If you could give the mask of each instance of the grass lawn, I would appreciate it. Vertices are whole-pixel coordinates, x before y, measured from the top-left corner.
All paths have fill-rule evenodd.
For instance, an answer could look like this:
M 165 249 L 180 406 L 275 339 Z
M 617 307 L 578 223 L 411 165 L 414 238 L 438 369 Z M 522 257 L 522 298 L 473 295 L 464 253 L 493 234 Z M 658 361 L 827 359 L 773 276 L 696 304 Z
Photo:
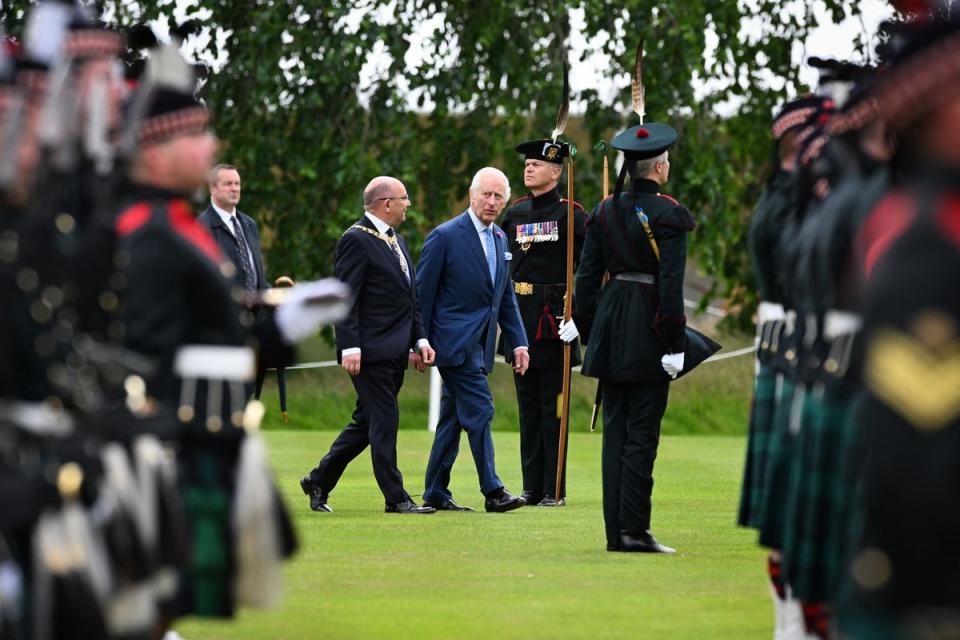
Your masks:
M 772 634 L 772 614 L 764 576 L 764 554 L 756 545 L 754 533 L 734 526 L 745 443 L 743 436 L 667 435 L 661 441 L 654 494 L 653 530 L 661 541 L 679 550 L 675 557 L 605 552 L 602 524 L 600 476 L 601 434 L 573 433 L 570 439 L 569 504 L 561 509 L 526 508 L 507 514 L 484 514 L 477 479 L 465 437 L 451 483 L 455 499 L 482 511 L 416 516 L 385 514 L 367 454 L 354 461 L 330 499 L 334 514 L 314 514 L 300 491 L 298 479 L 314 465 L 336 435 L 335 431 L 279 430 L 266 433 L 277 478 L 300 531 L 301 550 L 286 566 L 286 593 L 279 609 L 242 612 L 233 623 L 185 620 L 176 627 L 186 639 L 433 638 L 531 639 L 536 638 L 615 638 L 720 639 L 769 638 Z M 399 458 L 409 492 L 419 494 L 432 436 L 424 430 L 408 429 L 400 433 Z M 499 473 L 509 490 L 520 492 L 519 444 L 516 432 L 494 433 Z
M 747 355 L 704 364 L 690 374 L 671 384 L 669 408 L 662 426 L 664 434 L 745 434 L 754 372 L 753 356 Z M 284 425 L 280 416 L 275 374 L 270 373 L 264 386 L 262 398 L 268 410 L 264 423 L 264 429 L 340 430 L 348 421 L 353 410 L 356 396 L 347 374 L 337 366 L 320 369 L 300 369 L 287 371 L 289 424 Z M 400 429 L 426 429 L 429 392 L 429 376 L 409 369 L 400 396 Z M 509 367 L 498 363 L 489 379 L 497 410 L 492 427 L 494 431 L 518 431 L 518 415 L 513 376 Z M 573 372 L 570 426 L 571 432 L 587 432 L 598 381 Z M 308 343 L 299 355 L 301 362 L 328 361 L 335 357 L 333 350 L 319 339 Z M 752 343 L 752 336 L 723 336 L 718 339 L 728 352 Z

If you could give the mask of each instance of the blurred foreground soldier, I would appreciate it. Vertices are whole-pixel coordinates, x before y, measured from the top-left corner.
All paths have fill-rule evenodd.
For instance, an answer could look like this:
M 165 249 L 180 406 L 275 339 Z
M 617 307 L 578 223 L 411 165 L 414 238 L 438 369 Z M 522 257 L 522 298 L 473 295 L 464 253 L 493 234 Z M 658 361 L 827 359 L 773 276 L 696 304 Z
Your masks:
M 321 323 L 337 318 L 342 310 L 308 303 L 317 296 L 343 296 L 339 289 L 320 282 L 294 287 L 276 312 L 257 319 L 241 304 L 250 298 L 248 292 L 232 286 L 234 270 L 206 229 L 195 219 L 187 198 L 206 181 L 218 143 L 207 128 L 209 112 L 190 95 L 191 79 L 177 78 L 179 84 L 146 85 L 133 97 L 129 111 L 137 136 L 137 149 L 131 161 L 128 200 L 114 224 L 118 239 L 118 258 L 128 285 L 122 312 L 125 346 L 156 361 L 159 369 L 146 385 L 150 394 L 176 414 L 179 425 L 179 480 L 189 524 L 191 562 L 181 583 L 179 615 L 229 616 L 237 604 L 263 605 L 275 601 L 280 591 L 280 560 L 294 551 L 295 541 L 288 516 L 270 477 L 261 440 L 249 429 L 256 429 L 263 406 L 246 402 L 258 358 L 273 367 L 292 361 L 293 343 L 314 333 Z
M 603 503 L 608 551 L 671 553 L 675 550 L 659 543 L 650 531 L 653 470 L 660 434 L 660 423 L 666 408 L 670 380 L 691 370 L 720 346 L 686 327 L 682 290 L 686 259 L 686 234 L 696 226 L 689 211 L 672 198 L 659 192 L 669 175 L 668 149 L 678 137 L 674 129 L 666 124 L 652 123 L 629 128 L 612 139 L 612 146 L 624 152 L 624 168 L 615 194 L 595 207 L 587 224 L 587 235 L 576 280 L 575 312 L 588 340 L 582 373 L 602 380 L 604 397 L 603 420 Z M 626 172 L 632 179 L 629 191 L 619 193 Z M 610 272 L 610 280 L 601 290 L 604 271 Z
M 439 420 L 426 471 L 424 503 L 439 510 L 461 511 L 470 509 L 455 503 L 449 489 L 450 473 L 458 453 L 461 432 L 466 430 L 487 512 L 507 512 L 525 505 L 523 498 L 509 493 L 496 473 L 491 429 L 494 407 L 488 379 L 493 367 L 497 325 L 504 332 L 506 341 L 513 349 L 514 371 L 522 376 L 527 371 L 529 360 L 527 341 L 508 270 L 505 235 L 494 223 L 509 198 L 509 182 L 499 169 L 486 167 L 476 172 L 470 187 L 470 207 L 460 215 L 434 229 L 427 237 L 421 255 L 417 277 L 417 292 L 421 302 L 424 330 L 437 350 L 436 364 L 444 381 Z
M 785 105 L 774 118 L 771 131 L 775 143 L 776 165 L 751 219 L 748 234 L 748 246 L 759 299 L 757 314 L 757 366 L 749 429 L 747 452 L 737 524 L 761 530 L 766 518 L 765 511 L 769 508 L 780 510 L 784 508 L 783 500 L 771 500 L 768 472 L 770 456 L 774 441 L 774 417 L 778 399 L 776 390 L 783 387 L 782 376 L 774 365 L 774 360 L 780 357 L 782 335 L 786 332 L 788 323 L 782 281 L 784 259 L 781 242 L 782 230 L 797 204 L 797 185 L 796 170 L 801 141 L 799 137 L 806 124 L 817 115 L 824 99 L 819 96 L 804 96 Z M 778 545 L 770 554 L 767 565 L 775 607 L 778 634 L 792 628 L 797 633 L 802 627 L 802 614 L 797 601 L 792 598 L 781 576 L 781 557 Z M 790 316 L 789 325 L 795 324 L 795 316 Z
M 562 386 L 563 342 L 572 342 L 572 366 L 580 365 L 580 353 L 575 324 L 561 326 L 565 288 L 567 199 L 560 197 L 557 187 L 562 171 L 563 160 L 569 153 L 570 145 L 543 139 L 521 143 L 516 149 L 524 155 L 524 184 L 531 193 L 513 203 L 504 213 L 500 225 L 509 241 L 511 278 L 530 347 L 530 366 L 525 375 L 514 374 L 520 421 L 520 443 L 523 478 L 523 497 L 528 505 L 563 506 L 564 496 L 555 497 L 560 420 L 558 410 Z M 577 265 L 584 240 L 586 213 L 574 202 L 575 220 L 574 260 Z M 512 348 L 502 339 L 500 349 L 508 363 L 512 363 Z
M 846 637 L 879 639 L 960 638 L 960 511 L 956 508 L 960 487 L 960 197 L 960 21 L 940 18 L 915 23 L 899 59 L 877 80 L 862 108 L 865 116 L 875 112 L 897 136 L 898 148 L 893 163 L 900 173 L 893 189 L 873 207 L 857 234 L 859 264 L 864 276 L 864 354 L 863 374 L 866 396 L 857 416 L 869 447 L 863 479 L 863 533 L 849 570 L 851 598 L 842 612 L 841 629 Z
M 309 496 L 312 511 L 331 512 L 326 500 L 348 464 L 369 445 L 376 479 L 383 495 L 388 513 L 426 514 L 435 512 L 435 508 L 417 505 L 405 490 L 397 462 L 396 444 L 399 421 L 398 397 L 410 356 L 419 370 L 433 364 L 434 352 L 425 336 L 418 303 L 414 265 L 404 242 L 394 228 L 404 221 L 410 200 L 403 183 L 392 177 L 382 176 L 371 180 L 363 194 L 364 216 L 344 232 L 337 246 L 334 273 L 357 294 L 350 314 L 335 326 L 338 358 L 358 393 L 356 407 L 351 420 L 332 445 L 329 452 L 301 482 L 302 490 Z

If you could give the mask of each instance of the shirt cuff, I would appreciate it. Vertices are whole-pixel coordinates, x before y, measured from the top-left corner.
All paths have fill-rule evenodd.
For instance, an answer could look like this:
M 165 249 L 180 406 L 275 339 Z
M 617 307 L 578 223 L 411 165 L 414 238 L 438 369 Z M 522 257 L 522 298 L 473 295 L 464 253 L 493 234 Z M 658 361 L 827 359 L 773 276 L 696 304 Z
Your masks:
M 342 349 L 341 354 L 341 358 L 353 355 L 357 355 L 361 354 L 361 348 L 356 347 L 354 348 L 350 348 Z
M 520 346 L 513 349 L 514 352 L 521 350 L 526 351 L 528 351 L 528 347 L 526 346 Z
M 428 347 L 430 346 L 429 340 L 425 338 L 421 338 L 416 342 L 415 349 L 418 351 L 425 346 Z

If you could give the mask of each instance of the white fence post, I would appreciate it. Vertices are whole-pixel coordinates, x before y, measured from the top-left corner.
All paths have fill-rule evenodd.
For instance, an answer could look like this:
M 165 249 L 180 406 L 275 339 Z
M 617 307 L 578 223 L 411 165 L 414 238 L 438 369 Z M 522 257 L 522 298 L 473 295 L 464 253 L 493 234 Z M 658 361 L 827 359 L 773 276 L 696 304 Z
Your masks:
M 435 433 L 439 419 L 442 379 L 436 366 L 429 368 L 430 374 L 430 390 L 428 410 L 428 431 Z

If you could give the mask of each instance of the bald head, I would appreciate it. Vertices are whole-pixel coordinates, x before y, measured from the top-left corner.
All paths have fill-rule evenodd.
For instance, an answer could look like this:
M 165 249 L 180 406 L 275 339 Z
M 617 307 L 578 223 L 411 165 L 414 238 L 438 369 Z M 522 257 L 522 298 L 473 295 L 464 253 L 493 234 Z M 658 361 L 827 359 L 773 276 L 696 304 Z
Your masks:
M 363 194 L 363 203 L 365 209 L 370 210 L 382 199 L 398 195 L 406 195 L 403 185 L 400 181 L 395 178 L 388 176 L 379 176 L 372 179 L 365 188 Z
M 363 202 L 365 210 L 391 226 L 396 226 L 405 220 L 405 214 L 410 202 L 405 186 L 400 180 L 389 176 L 378 176 L 370 181 L 363 192 Z

